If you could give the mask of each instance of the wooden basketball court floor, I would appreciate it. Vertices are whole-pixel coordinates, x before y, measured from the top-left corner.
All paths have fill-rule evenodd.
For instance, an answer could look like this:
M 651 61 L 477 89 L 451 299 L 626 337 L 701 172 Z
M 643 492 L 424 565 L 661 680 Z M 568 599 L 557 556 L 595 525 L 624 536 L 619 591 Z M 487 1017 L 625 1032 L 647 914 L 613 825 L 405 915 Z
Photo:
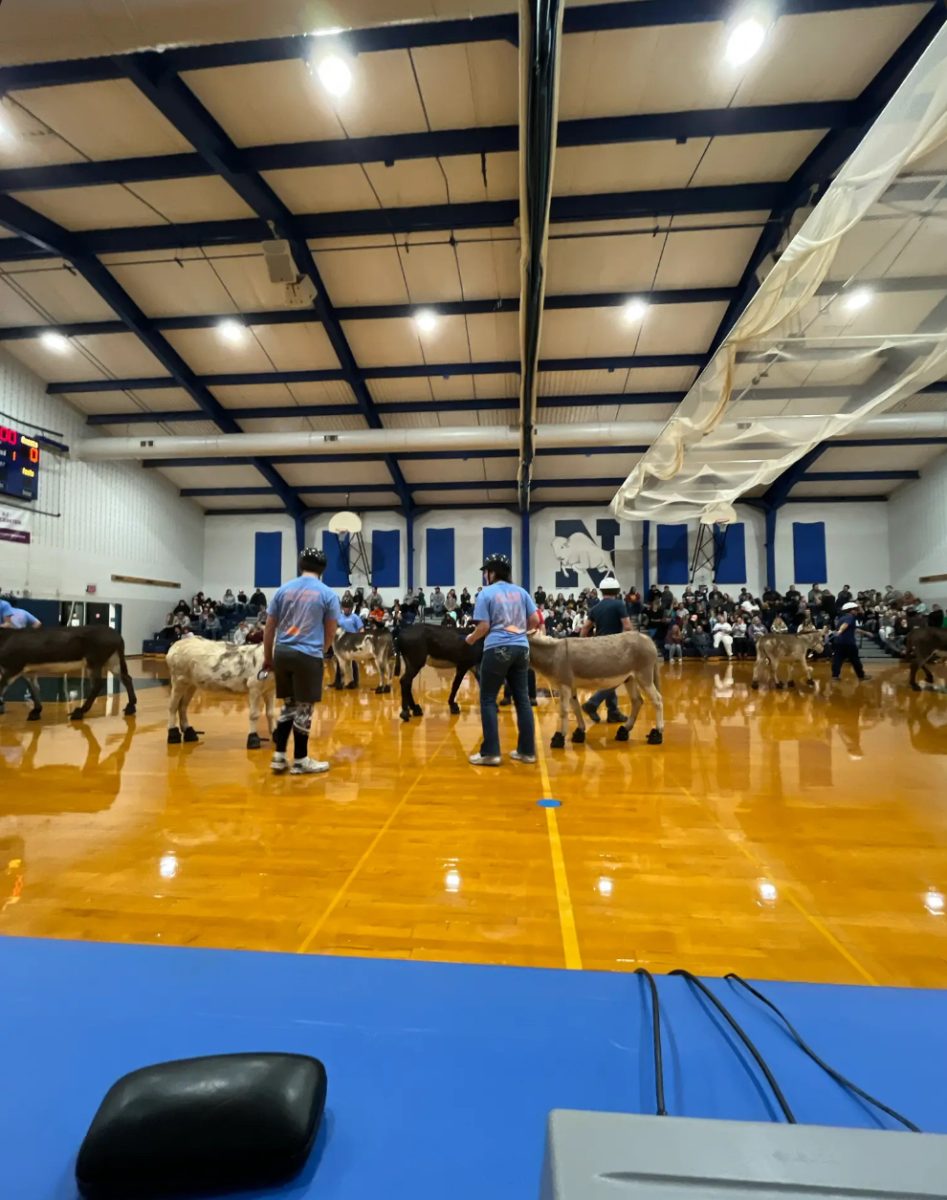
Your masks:
M 313 751 L 332 760 L 329 775 L 309 778 L 273 777 L 268 751 L 245 751 L 245 704 L 205 698 L 190 713 L 204 737 L 198 745 L 166 746 L 166 688 L 143 689 L 137 719 L 121 717 L 122 696 L 98 703 L 84 725 L 67 721 L 67 705 L 47 705 L 41 724 L 25 722 L 26 706 L 10 702 L 0 724 L 0 933 L 11 935 L 527 966 L 669 971 L 678 965 L 707 976 L 733 970 L 761 979 L 942 987 L 947 971 L 947 693 L 912 693 L 900 663 L 873 662 L 870 682 L 830 684 L 825 664 L 819 664 L 815 691 L 750 691 L 751 664 L 689 663 L 662 671 L 667 721 L 664 746 L 644 745 L 652 714 L 644 708 L 632 742 L 622 746 L 604 721 L 583 745 L 552 752 L 547 745 L 559 717 L 557 700 L 539 699 L 540 764 L 475 770 L 466 757 L 480 746 L 476 688 L 465 683 L 460 717 L 446 713 L 447 679 L 429 668 L 421 679 L 425 718 L 402 724 L 397 693 L 376 697 L 365 678 L 360 692 L 329 692 L 314 724 Z M 514 747 L 512 711 L 504 708 L 500 719 L 504 751 Z M 162 668 L 137 664 L 135 675 Z

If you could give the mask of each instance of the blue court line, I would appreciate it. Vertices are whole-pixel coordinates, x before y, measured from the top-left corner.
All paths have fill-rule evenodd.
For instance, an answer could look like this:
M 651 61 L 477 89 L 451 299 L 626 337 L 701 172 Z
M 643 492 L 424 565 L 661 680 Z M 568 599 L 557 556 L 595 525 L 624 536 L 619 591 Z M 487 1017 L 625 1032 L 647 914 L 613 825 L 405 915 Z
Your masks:
M 329 1076 L 328 1116 L 321 1154 L 298 1182 L 281 1190 L 249 1194 L 248 1200 L 363 1200 L 367 1197 L 525 1200 L 537 1194 L 546 1115 L 554 1106 L 651 1112 L 653 1093 L 650 1014 L 642 980 L 630 974 L 511 968 L 0 938 L 0 1016 L 4 1037 L 4 1085 L 0 1091 L 0 1160 L 4 1165 L 4 1195 L 19 1200 L 76 1200 L 72 1174 L 76 1149 L 104 1092 L 118 1076 L 136 1067 L 171 1058 L 246 1050 L 284 1050 L 313 1054 L 325 1062 Z M 947 1074 L 947 991 L 765 983 L 762 988 L 833 1065 L 931 1131 L 947 1132 L 942 1080 Z M 763 1087 L 680 978 L 660 979 L 668 1108 L 675 1115 L 764 1120 L 774 1109 Z M 799 1053 L 766 1011 L 717 980 L 713 985 L 759 1044 L 802 1122 L 871 1127 L 867 1112 Z

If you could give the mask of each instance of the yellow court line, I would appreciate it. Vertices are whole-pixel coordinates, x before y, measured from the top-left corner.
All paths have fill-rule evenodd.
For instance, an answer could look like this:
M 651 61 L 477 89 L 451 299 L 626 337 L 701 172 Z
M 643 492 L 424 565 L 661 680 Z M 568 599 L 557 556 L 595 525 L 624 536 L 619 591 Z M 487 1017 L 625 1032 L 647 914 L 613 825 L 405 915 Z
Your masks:
M 782 880 L 780 886 L 782 894 L 812 926 L 849 964 L 865 981 L 877 987 L 878 981 L 815 914 L 811 912 L 800 899 L 791 885 Z M 771 875 L 768 865 L 743 843 L 743 841 L 724 826 L 711 805 L 700 798 L 679 782 L 676 784 L 684 794 L 707 811 L 715 823 L 734 847 L 740 851 L 755 867 L 766 875 Z
M 431 756 L 424 764 L 416 777 L 376 834 L 330 902 L 318 921 L 312 928 L 298 948 L 297 953 L 304 953 L 316 938 L 347 892 L 353 882 L 378 844 L 427 772 L 439 752 L 454 732 L 450 728 Z
M 555 808 L 545 808 L 545 814 L 549 839 L 565 963 L 566 969 L 581 970 L 582 966 L 574 914 Z M 542 740 L 542 734 L 537 722 L 537 735 L 536 746 L 545 798 L 553 799 L 551 783 Z

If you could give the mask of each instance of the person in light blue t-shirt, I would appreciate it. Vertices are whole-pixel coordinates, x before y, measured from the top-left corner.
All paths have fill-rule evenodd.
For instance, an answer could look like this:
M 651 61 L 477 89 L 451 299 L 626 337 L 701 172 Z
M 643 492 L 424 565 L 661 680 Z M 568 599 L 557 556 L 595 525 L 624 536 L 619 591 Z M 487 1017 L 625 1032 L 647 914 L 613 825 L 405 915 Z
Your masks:
M 15 607 L 5 600 L 0 600 L 0 627 L 16 629 L 37 628 L 41 626 L 41 622 L 32 614 L 24 609 Z
M 506 555 L 494 554 L 487 557 L 482 566 L 488 584 L 478 593 L 473 615 L 476 627 L 466 640 L 472 645 L 485 637 L 485 646 L 480 670 L 481 712 L 483 740 L 480 752 L 469 757 L 471 764 L 482 766 L 499 766 L 501 762 L 498 725 L 497 697 L 504 682 L 509 683 L 516 711 L 518 730 L 518 746 L 511 754 L 513 761 L 531 763 L 536 761 L 534 720 L 528 692 L 529 648 L 527 632 L 539 627 L 540 621 L 534 601 L 526 591 L 511 582 L 511 563 Z
M 338 623 L 339 632 L 348 633 L 360 633 L 364 628 L 364 620 L 355 612 L 352 599 L 348 597 L 344 597 L 341 603 L 341 616 Z M 360 680 L 358 662 L 351 660 L 352 676 L 351 682 L 346 686 L 351 689 L 357 689 Z M 343 688 L 341 665 L 336 659 L 336 676 L 334 686 L 337 690 Z
M 322 693 L 325 646 L 332 644 L 341 612 L 337 595 L 320 579 L 327 563 L 325 554 L 320 549 L 306 548 L 299 555 L 299 577 L 278 589 L 269 606 L 264 635 L 263 670 L 275 670 L 277 694 L 285 703 L 273 734 L 274 750 L 271 766 L 273 773 L 312 774 L 327 771 L 330 764 L 309 758 L 308 749 L 313 704 L 321 701 Z M 291 730 L 294 738 L 294 760 L 291 768 L 285 754 Z

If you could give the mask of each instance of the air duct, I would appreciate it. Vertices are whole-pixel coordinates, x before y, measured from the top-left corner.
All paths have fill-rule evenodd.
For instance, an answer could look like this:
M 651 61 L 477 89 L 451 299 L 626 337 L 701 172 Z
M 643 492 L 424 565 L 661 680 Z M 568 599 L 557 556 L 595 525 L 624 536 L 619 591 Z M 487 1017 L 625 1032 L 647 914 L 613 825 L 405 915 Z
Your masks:
M 432 451 L 436 452 L 477 451 L 503 449 L 520 450 L 519 428 L 511 426 L 475 426 L 419 429 L 370 429 L 335 432 L 243 433 L 202 436 L 173 436 L 149 438 L 103 437 L 84 440 L 76 449 L 76 457 L 84 461 L 136 460 L 197 457 L 266 456 L 312 453 L 342 453 L 391 454 Z M 658 420 L 614 423 L 545 424 L 536 427 L 536 445 L 540 449 L 574 449 L 578 454 L 585 448 L 612 447 L 618 452 L 625 446 L 652 444 L 666 424 Z M 947 436 L 947 411 L 887 413 L 872 416 L 842 436 L 872 438 Z M 715 441 L 727 438 L 726 425 L 715 430 Z M 732 428 L 733 441 L 741 440 L 738 426 Z M 752 453 L 753 443 L 741 443 L 741 449 Z M 783 426 L 794 418 L 782 417 L 780 422 Z

